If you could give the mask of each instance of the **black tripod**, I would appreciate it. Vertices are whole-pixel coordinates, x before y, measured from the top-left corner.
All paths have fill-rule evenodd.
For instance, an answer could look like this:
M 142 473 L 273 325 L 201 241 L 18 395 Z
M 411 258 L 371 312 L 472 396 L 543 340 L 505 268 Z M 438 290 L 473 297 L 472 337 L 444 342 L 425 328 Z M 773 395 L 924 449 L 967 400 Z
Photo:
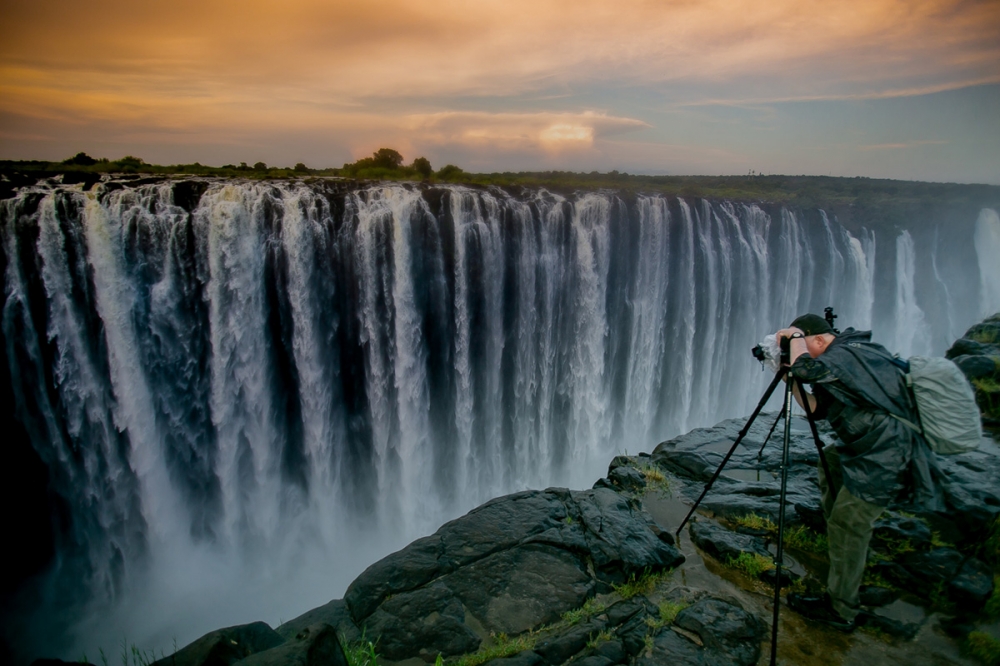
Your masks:
M 759 459 L 762 455 L 763 449 L 780 419 L 784 418 L 784 437 L 782 453 L 778 522 L 777 549 L 774 561 L 776 570 L 774 590 L 770 665 L 774 666 L 776 661 L 777 640 L 784 547 L 783 538 L 791 430 L 791 420 L 793 391 L 797 386 L 803 398 L 802 402 L 827 480 L 832 478 L 809 404 L 808 398 L 801 387 L 801 383 L 792 376 L 787 377 L 783 407 L 773 425 L 758 454 Z M 787 376 L 788 368 L 782 365 L 730 449 L 675 533 L 679 540 L 682 530 L 696 510 L 715 482 L 769 399 L 780 381 Z

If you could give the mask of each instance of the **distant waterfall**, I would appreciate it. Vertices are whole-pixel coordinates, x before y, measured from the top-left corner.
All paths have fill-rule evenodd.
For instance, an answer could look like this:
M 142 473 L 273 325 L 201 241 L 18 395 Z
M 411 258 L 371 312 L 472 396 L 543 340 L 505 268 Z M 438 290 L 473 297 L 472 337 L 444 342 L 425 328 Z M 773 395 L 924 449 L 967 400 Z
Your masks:
M 533 191 L 521 195 L 461 187 L 190 181 L 133 186 L 99 185 L 94 192 L 56 184 L 25 189 L 0 207 L 5 274 L 2 325 L 18 414 L 70 515 L 32 627 L 45 636 L 49 612 L 72 606 L 61 591 L 76 588 L 90 604 L 75 646 L 113 645 L 125 629 L 136 641 L 185 641 L 202 629 L 256 619 L 284 619 L 336 596 L 373 559 L 495 495 L 526 488 L 591 485 L 615 453 L 648 450 L 665 438 L 750 411 L 768 379 L 748 353 L 755 343 L 799 314 L 836 307 L 839 326 L 871 327 L 877 295 L 894 288 L 895 322 L 875 337 L 903 354 L 929 351 L 931 322 L 921 311 L 921 249 L 905 229 L 895 239 L 895 273 L 879 269 L 874 256 L 893 240 L 864 227 L 851 233 L 826 212 L 659 196 Z M 1000 224 L 994 211 L 983 211 L 976 228 L 983 312 L 1000 307 L 996 261 Z M 972 324 L 968 308 L 955 306 L 955 326 Z

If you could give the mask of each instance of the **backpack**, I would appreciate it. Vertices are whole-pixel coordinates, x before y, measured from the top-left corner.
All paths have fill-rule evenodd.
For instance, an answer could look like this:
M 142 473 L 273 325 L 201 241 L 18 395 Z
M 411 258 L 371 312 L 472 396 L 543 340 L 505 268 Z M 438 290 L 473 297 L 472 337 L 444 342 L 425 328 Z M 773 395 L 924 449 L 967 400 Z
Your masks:
M 980 412 L 971 386 L 964 374 L 956 364 L 946 358 L 914 356 L 908 360 L 908 370 L 904 369 L 907 384 L 914 396 L 920 423 L 915 424 L 904 418 L 891 414 L 896 419 L 922 435 L 935 453 L 946 455 L 968 452 L 978 448 L 982 435 Z

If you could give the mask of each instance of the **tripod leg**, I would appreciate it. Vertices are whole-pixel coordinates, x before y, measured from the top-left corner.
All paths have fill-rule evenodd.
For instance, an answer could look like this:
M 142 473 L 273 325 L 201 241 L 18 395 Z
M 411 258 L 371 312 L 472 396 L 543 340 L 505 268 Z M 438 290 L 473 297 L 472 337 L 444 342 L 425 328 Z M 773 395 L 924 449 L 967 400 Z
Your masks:
M 771 437 L 777 425 L 785 415 L 784 405 L 777 417 L 772 425 L 770 430 L 767 436 L 761 446 L 759 450 L 757 456 L 759 462 L 762 457 L 763 451 Z
M 681 532 L 716 480 L 742 440 L 748 432 L 752 424 L 763 408 L 787 370 L 786 368 L 782 368 L 777 373 L 742 430 L 728 452 L 711 478 L 706 484 L 701 494 L 675 533 L 678 539 Z
M 794 378 L 790 379 L 786 385 L 784 405 L 785 420 L 784 425 L 784 439 L 782 453 L 780 494 L 779 499 L 777 551 L 775 559 L 776 573 L 774 592 L 770 662 L 771 666 L 775 666 L 776 662 L 777 639 L 779 622 L 780 594 L 782 583 L 782 571 L 784 548 L 783 538 L 788 472 L 790 456 L 791 421 Z
M 804 395 L 804 389 L 801 383 L 797 382 L 801 393 L 803 394 L 803 405 L 810 427 L 814 442 L 818 451 L 820 462 L 827 479 L 830 480 L 830 487 L 832 492 L 836 495 L 836 490 L 833 486 L 830 471 L 823 448 L 822 440 L 820 439 L 813 414 L 809 406 L 809 401 Z

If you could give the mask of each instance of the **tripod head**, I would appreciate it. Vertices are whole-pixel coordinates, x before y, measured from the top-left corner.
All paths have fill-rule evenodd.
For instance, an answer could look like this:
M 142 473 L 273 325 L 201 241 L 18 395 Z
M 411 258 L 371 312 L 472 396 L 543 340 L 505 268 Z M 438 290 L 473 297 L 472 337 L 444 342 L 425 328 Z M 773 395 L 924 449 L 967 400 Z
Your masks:
M 824 316 L 828 324 L 833 330 L 835 334 L 839 335 L 840 331 L 834 326 L 834 321 L 839 315 L 834 314 L 833 307 L 825 307 L 824 310 Z

